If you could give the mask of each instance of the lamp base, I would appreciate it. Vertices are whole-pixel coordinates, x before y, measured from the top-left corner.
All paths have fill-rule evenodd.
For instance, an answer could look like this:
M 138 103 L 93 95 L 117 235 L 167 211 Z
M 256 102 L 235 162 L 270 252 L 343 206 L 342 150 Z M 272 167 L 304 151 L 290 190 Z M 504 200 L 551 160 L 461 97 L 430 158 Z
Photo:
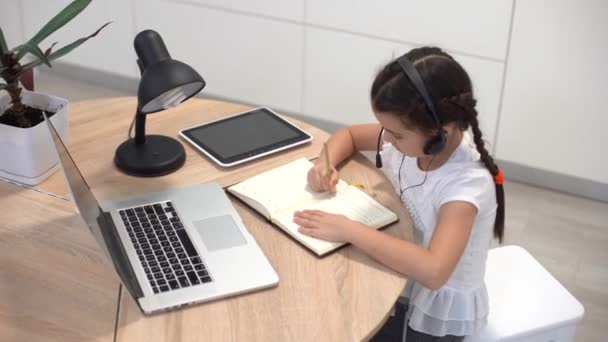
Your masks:
M 116 150 L 114 161 L 119 170 L 132 176 L 151 177 L 160 176 L 174 172 L 184 164 L 186 157 L 184 148 L 180 142 L 170 137 L 158 135 L 147 135 L 146 140 L 144 144 L 135 144 L 135 139 L 130 139 L 122 143 Z

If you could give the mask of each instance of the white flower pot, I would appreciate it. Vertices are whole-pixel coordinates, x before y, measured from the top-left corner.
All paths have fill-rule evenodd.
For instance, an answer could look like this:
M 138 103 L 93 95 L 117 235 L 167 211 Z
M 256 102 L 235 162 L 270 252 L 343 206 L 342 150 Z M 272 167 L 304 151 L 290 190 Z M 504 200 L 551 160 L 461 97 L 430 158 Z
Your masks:
M 0 124 L 0 177 L 28 185 L 37 185 L 59 169 L 58 156 L 45 122 L 41 122 L 30 128 L 22 128 Z M 51 118 L 52 123 L 58 132 L 63 141 L 67 144 L 68 134 L 68 100 L 48 95 L 28 91 L 24 89 L 22 93 L 22 102 L 26 105 L 36 108 L 56 112 Z M 0 113 L 4 113 L 10 105 L 11 100 L 9 94 L 3 90 L 0 94 Z

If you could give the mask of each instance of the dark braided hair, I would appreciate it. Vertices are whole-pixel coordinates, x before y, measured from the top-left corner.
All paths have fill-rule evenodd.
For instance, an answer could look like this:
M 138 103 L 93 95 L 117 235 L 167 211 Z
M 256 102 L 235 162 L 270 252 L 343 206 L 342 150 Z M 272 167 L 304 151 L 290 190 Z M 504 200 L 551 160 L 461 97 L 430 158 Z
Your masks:
M 434 103 L 440 120 L 442 124 L 456 123 L 461 130 L 471 128 L 476 148 L 480 155 L 480 159 L 493 177 L 499 175 L 499 168 L 485 147 L 478 121 L 478 114 L 475 108 L 476 101 L 473 95 L 471 81 L 465 70 L 448 54 L 436 47 L 421 47 L 409 51 L 406 55 L 408 59 L 414 66 L 423 80 L 432 102 Z M 404 124 L 415 127 L 423 133 L 430 135 L 435 134 L 437 130 L 436 124 L 428 112 L 423 99 L 413 86 L 396 61 L 391 61 L 377 75 L 372 85 L 371 92 L 371 100 L 372 106 L 376 112 L 391 113 L 398 115 Z M 496 197 L 498 206 L 494 226 L 494 235 L 501 243 L 504 235 L 504 215 L 505 209 L 503 184 L 496 184 Z

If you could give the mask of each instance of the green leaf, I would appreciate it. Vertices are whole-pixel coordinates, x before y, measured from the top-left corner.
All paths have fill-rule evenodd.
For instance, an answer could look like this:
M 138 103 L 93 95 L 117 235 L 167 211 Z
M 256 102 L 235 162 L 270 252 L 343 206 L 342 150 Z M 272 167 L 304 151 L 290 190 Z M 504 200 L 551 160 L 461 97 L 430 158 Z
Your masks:
M 90 4 L 92 0 L 75 0 L 67 6 L 59 13 L 54 17 L 45 25 L 41 28 L 39 32 L 34 35 L 28 42 L 31 45 L 37 45 L 50 35 L 66 24 L 79 14 L 83 10 Z M 21 52 L 17 54 L 17 59 L 21 58 L 26 54 Z
M 23 52 L 25 56 L 25 54 L 30 53 L 39 59 L 44 63 L 50 67 L 51 67 L 50 62 L 47 58 L 47 54 L 43 53 L 41 49 L 39 47 L 28 42 L 28 43 L 19 46 L 14 49 L 14 51 L 19 53 Z
M 81 38 L 77 40 L 72 43 L 67 45 L 56 51 L 51 53 L 47 57 L 49 62 L 57 59 L 67 54 L 85 42 L 89 39 L 96 36 L 100 31 L 112 22 L 107 22 L 92 34 L 86 37 Z M 20 75 L 27 70 L 35 67 L 43 63 L 41 62 L 43 61 L 37 60 L 26 64 L 22 66 L 22 71 L 17 75 Z M 47 52 L 51 49 L 49 48 Z
M 4 35 L 2 30 L 0 27 L 0 55 L 2 55 L 8 51 L 8 49 Z

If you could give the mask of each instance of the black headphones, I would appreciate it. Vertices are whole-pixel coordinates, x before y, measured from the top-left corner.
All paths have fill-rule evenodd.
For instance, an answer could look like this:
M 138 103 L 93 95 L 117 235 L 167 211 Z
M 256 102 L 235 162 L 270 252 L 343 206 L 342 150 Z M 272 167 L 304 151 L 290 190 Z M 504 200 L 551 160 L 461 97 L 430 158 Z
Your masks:
M 446 137 L 442 127 L 441 122 L 437 114 L 433 103 L 426 89 L 423 81 L 420 75 L 405 55 L 398 58 L 397 62 L 414 87 L 422 97 L 427 107 L 430 114 L 438 129 L 438 133 L 429 139 L 423 148 L 423 152 L 428 155 L 433 155 L 437 154 L 443 150 L 446 144 Z M 376 160 L 376 167 L 380 168 L 382 167 L 382 163 L 379 151 L 380 149 L 380 143 L 384 128 L 382 128 L 378 138 Z

